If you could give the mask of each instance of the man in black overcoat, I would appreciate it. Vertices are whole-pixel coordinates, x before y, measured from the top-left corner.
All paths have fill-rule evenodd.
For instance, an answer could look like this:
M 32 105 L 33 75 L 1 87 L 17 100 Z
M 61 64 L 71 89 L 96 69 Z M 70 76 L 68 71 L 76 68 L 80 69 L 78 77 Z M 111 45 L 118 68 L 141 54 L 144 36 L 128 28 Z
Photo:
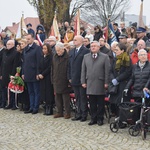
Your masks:
M 6 44 L 6 50 L 3 51 L 1 66 L 1 70 L 2 86 L 2 103 L 1 107 L 7 109 L 13 108 L 11 109 L 15 110 L 16 109 L 15 102 L 14 93 L 10 92 L 10 102 L 7 103 L 7 96 L 8 84 L 10 81 L 10 75 L 14 76 L 16 72 L 16 68 L 19 67 L 20 63 L 20 59 L 19 59 L 20 57 L 19 52 L 16 51 L 15 45 L 15 41 L 13 40 L 8 40 Z M 5 105 L 8 104 L 7 106 Z

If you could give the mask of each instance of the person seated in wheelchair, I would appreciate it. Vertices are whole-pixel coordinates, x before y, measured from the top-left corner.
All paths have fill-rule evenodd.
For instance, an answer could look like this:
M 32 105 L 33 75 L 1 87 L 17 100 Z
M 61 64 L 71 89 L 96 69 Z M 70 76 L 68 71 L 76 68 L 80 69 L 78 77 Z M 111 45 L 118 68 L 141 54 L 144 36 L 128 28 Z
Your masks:
M 138 57 L 139 61 L 133 66 L 132 71 L 132 75 L 126 86 L 124 90 L 124 94 L 127 96 L 129 90 L 132 88 L 132 96 L 135 101 L 136 102 L 140 102 L 141 104 L 142 100 L 143 96 L 144 96 L 143 93 L 143 89 L 146 89 L 148 91 L 150 80 L 150 64 L 147 57 L 147 51 L 144 49 L 140 49 L 138 53 Z

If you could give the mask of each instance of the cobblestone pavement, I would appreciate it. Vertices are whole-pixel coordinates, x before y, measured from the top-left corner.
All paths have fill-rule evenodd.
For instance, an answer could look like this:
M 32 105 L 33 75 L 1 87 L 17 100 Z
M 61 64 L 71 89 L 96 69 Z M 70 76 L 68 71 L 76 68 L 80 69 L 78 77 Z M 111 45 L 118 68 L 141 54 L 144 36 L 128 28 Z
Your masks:
M 89 119 L 85 122 L 74 122 L 69 119 L 60 118 L 54 119 L 53 116 L 44 116 L 42 112 L 35 115 L 29 114 L 25 114 L 18 110 L 13 111 L 11 110 L 6 110 L 0 109 L 0 150 L 150 150 L 150 133 L 145 141 L 143 141 L 140 135 L 136 137 L 131 137 L 128 132 L 128 129 L 120 129 L 117 134 L 110 132 L 109 125 L 105 119 L 105 124 L 101 127 L 97 125 L 90 126 L 88 125 Z

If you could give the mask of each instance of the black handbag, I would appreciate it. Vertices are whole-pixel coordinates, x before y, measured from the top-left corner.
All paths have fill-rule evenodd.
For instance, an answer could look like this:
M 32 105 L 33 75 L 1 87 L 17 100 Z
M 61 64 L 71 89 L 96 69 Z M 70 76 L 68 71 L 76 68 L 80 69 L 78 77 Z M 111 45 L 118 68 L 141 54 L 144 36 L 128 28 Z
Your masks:
M 118 90 L 118 85 L 114 86 L 113 84 L 109 84 L 108 89 L 108 93 L 111 94 L 117 94 Z

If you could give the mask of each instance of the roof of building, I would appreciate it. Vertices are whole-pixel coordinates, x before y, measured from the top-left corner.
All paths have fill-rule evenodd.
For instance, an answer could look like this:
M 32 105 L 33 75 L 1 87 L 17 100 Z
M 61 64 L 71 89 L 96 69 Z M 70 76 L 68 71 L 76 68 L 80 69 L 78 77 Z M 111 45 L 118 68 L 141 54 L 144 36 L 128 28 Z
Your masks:
M 36 30 L 36 28 L 39 23 L 40 25 L 39 18 L 35 17 L 37 18 L 33 17 L 28 17 L 24 19 L 26 26 L 29 22 L 30 23 L 32 24 L 32 28 L 35 32 Z M 10 32 L 16 34 L 18 29 L 19 23 L 15 24 L 17 23 L 15 23 L 14 22 L 12 26 L 8 26 L 3 30 L 5 31 L 9 30 Z

